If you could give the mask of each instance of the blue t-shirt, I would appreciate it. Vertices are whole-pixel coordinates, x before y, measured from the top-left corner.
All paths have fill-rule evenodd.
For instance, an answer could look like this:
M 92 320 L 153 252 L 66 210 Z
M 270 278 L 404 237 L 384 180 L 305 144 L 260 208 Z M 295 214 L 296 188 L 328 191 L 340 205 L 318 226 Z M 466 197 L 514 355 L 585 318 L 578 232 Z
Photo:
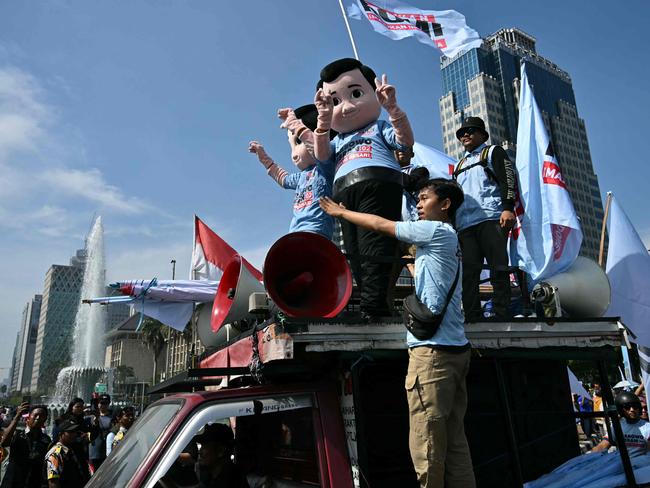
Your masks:
M 296 190 L 293 205 L 293 217 L 290 225 L 289 232 L 305 231 L 319 233 L 328 239 L 332 239 L 333 227 L 333 218 L 325 213 L 319 206 L 319 199 L 324 196 L 331 196 L 332 190 L 333 165 L 321 164 L 316 164 L 297 173 L 288 174 L 284 179 L 283 188 Z
M 437 221 L 427 221 L 422 220 L 414 222 L 396 222 L 396 236 L 398 240 L 416 245 L 415 272 L 415 292 L 419 299 L 434 313 L 440 313 L 444 307 L 449 289 L 454 281 L 459 261 L 458 254 L 458 239 L 456 233 L 450 224 Z M 462 267 L 459 271 L 459 279 L 439 329 L 431 339 L 422 341 L 415 338 L 411 333 L 407 331 L 407 343 L 410 348 L 425 345 L 463 346 L 468 343 L 464 329 L 464 318 L 461 308 L 462 287 L 461 283 Z
M 393 150 L 404 150 L 408 148 L 398 143 L 392 125 L 383 120 L 377 120 L 369 125 L 354 132 L 339 134 L 331 141 L 331 150 L 336 167 L 335 180 L 339 179 L 354 170 L 365 167 L 383 167 L 400 171 L 400 167 L 393 154 Z

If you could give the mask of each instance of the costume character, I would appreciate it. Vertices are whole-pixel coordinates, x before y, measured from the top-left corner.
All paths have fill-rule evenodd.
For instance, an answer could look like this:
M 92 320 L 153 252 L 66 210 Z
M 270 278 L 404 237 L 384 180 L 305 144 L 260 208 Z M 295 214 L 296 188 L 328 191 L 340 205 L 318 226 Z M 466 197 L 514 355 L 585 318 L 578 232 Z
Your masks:
M 282 188 L 295 190 L 295 196 L 293 204 L 293 217 L 289 228 L 289 232 L 305 231 L 318 233 L 331 240 L 333 229 L 333 219 L 322 211 L 318 203 L 320 196 L 331 196 L 332 183 L 334 168 L 332 164 L 322 164 L 314 159 L 313 148 L 313 131 L 316 127 L 316 109 L 314 105 L 310 104 L 298 108 L 294 111 L 288 108 L 279 110 L 279 115 L 284 121 L 281 127 L 286 128 L 293 162 L 300 172 L 290 174 L 274 162 L 268 155 L 261 144 L 256 141 L 251 141 L 249 145 L 249 151 L 256 154 L 259 160 L 266 169 L 269 176 L 279 184 Z
M 333 198 L 351 210 L 376 215 L 395 221 L 400 219 L 402 191 L 402 174 L 393 154 L 394 150 L 406 150 L 414 144 L 414 138 L 407 116 L 397 105 L 395 88 L 388 84 L 385 74 L 380 82 L 372 70 L 355 59 L 345 58 L 330 63 L 321 70 L 315 102 L 318 112 L 317 124 L 314 134 L 314 153 L 318 161 L 332 160 L 335 167 Z M 353 275 L 360 290 L 360 306 L 363 317 L 369 321 L 390 313 L 391 305 L 387 300 L 393 258 L 397 258 L 397 241 L 392 237 L 379 234 L 346 221 L 341 221 L 345 250 L 350 257 Z M 382 106 L 388 112 L 390 123 L 379 119 Z M 330 142 L 329 129 L 337 131 L 338 135 Z

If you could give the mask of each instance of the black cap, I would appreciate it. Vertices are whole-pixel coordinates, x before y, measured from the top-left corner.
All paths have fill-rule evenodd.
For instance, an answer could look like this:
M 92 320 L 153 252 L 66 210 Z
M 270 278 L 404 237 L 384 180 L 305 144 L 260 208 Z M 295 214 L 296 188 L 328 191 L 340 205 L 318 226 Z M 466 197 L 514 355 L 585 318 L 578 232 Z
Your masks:
M 59 432 L 83 432 L 84 430 L 81 424 L 75 420 L 71 418 L 67 418 L 62 420 L 58 427 Z
M 317 120 L 318 112 L 316 108 L 315 104 L 309 104 L 296 108 L 294 111 L 296 117 L 301 120 L 304 125 L 312 132 L 316 130 L 317 126 Z M 329 136 L 331 141 L 338 133 L 335 130 L 330 130 Z
M 231 449 L 234 444 L 234 436 L 231 428 L 227 425 L 219 423 L 214 423 L 205 425 L 203 432 L 194 437 L 195 441 L 202 444 L 205 443 L 215 442 Z
M 460 139 L 460 135 L 464 129 L 470 128 L 474 128 L 479 130 L 483 132 L 488 139 L 489 135 L 486 130 L 484 121 L 479 117 L 467 117 L 464 121 L 460 128 L 456 131 L 456 135 L 457 139 Z

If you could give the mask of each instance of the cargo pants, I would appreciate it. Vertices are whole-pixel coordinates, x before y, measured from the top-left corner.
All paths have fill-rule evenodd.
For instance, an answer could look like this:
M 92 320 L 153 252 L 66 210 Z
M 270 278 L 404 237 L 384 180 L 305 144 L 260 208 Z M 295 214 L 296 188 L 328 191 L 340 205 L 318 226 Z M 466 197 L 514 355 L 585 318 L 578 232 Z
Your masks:
M 475 488 L 475 481 L 469 449 L 464 430 L 464 417 L 467 405 L 466 377 L 469 369 L 470 351 L 452 352 L 420 346 L 409 349 L 409 364 L 405 383 L 410 416 L 409 448 L 419 483 L 422 488 Z

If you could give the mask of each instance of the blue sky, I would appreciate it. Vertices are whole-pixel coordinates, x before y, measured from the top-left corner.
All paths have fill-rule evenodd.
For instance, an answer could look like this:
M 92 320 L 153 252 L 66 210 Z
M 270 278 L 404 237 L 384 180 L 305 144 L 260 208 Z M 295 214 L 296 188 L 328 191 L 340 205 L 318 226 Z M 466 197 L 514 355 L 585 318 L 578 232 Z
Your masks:
M 288 144 L 275 116 L 277 108 L 311 103 L 319 70 L 326 63 L 352 54 L 337 0 L 219 2 L 209 1 L 128 1 L 108 2 L 51 0 L 47 2 L 21 1 L 0 2 L 0 263 L 2 286 L 0 301 L 0 328 L 5 339 L 0 346 L 0 365 L 8 365 L 24 303 L 42 290 L 44 275 L 51 263 L 65 263 L 82 242 L 95 212 L 104 216 L 109 279 L 171 277 L 170 259 L 177 259 L 177 275 L 186 276 L 191 250 L 193 213 L 197 213 L 218 233 L 259 265 L 270 244 L 288 229 L 292 192 L 280 190 L 265 174 L 255 157 L 247 152 L 248 140 L 258 139 L 277 162 L 290 170 Z M 519 27 L 537 38 L 537 51 L 571 74 L 580 115 L 586 122 L 593 162 L 603 193 L 612 190 L 645 240 L 650 244 L 650 217 L 647 213 L 649 170 L 644 150 L 649 107 L 647 51 L 640 38 L 650 13 L 650 4 L 642 0 L 626 1 L 624 10 L 602 2 L 431 1 L 411 0 L 412 5 L 427 9 L 456 9 L 466 16 L 468 24 L 484 36 L 504 27 Z M 442 148 L 437 100 L 442 95 L 438 51 L 412 40 L 394 41 L 374 33 L 366 22 L 350 20 L 361 59 L 396 85 L 399 104 L 409 114 L 417 141 Z

